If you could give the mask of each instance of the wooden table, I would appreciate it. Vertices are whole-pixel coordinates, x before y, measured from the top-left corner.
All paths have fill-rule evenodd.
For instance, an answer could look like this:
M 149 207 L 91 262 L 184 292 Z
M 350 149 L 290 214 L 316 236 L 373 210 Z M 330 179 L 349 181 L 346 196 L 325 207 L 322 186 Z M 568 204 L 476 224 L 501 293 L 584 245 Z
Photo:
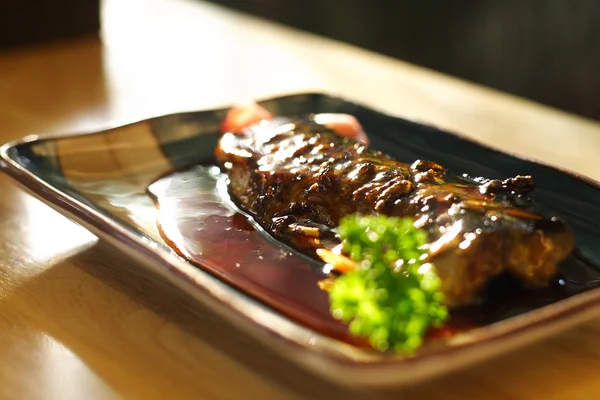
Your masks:
M 140 399 L 191 398 L 214 399 L 352 398 L 465 399 L 596 399 L 600 390 L 600 320 L 596 320 L 545 341 L 453 375 L 398 392 L 356 393 L 336 388 L 286 364 L 160 279 L 145 274 L 134 263 L 97 241 L 95 237 L 26 194 L 8 178 L 0 177 L 0 380 L 0 397 L 14 399 Z M 502 149 L 543 160 L 600 179 L 600 124 L 537 105 L 349 46 L 238 14 L 200 2 L 155 0 L 111 0 L 104 2 L 104 27 L 101 38 L 87 38 L 0 54 L 0 140 L 4 142 L 30 133 L 88 130 L 116 121 L 129 121 L 163 113 L 220 106 L 238 100 L 306 90 L 322 90 L 350 97 L 386 111 L 456 130 Z

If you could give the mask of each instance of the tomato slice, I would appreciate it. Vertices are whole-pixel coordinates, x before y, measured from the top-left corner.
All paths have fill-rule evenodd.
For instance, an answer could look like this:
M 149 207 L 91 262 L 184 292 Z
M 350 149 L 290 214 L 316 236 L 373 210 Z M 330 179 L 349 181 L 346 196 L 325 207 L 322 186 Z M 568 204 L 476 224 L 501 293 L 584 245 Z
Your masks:
M 321 114 L 316 114 L 314 117 L 315 122 L 326 126 L 334 130 L 339 135 L 344 136 L 361 143 L 368 144 L 369 142 L 368 138 L 357 119 L 353 116 L 348 114 L 332 114 L 325 113 Z
M 244 129 L 259 123 L 260 121 L 273 119 L 274 117 L 270 112 L 256 103 L 250 103 L 242 105 L 231 107 L 221 126 L 222 133 L 230 132 L 237 134 L 242 133 Z M 347 137 L 364 144 L 368 144 L 369 141 L 360 124 L 354 116 L 346 114 L 323 113 L 314 115 L 315 122 L 326 126 L 334 130 L 337 134 Z
M 242 132 L 246 128 L 256 124 L 263 120 L 269 120 L 273 119 L 273 115 L 267 110 L 255 103 L 246 104 L 232 107 L 223 121 L 221 125 L 221 129 L 222 133 L 230 132 L 238 134 Z

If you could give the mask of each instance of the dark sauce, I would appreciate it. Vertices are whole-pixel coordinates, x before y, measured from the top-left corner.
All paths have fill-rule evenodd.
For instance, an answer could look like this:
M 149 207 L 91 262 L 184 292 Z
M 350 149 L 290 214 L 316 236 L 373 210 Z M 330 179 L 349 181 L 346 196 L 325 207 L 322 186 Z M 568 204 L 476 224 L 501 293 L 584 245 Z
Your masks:
M 328 274 L 323 271 L 323 264 L 309 258 L 274 240 L 235 208 L 228 197 L 224 179 L 219 179 L 220 171 L 215 167 L 196 167 L 189 170 L 174 173 L 158 180 L 148 188 L 159 209 L 158 222 L 160 233 L 167 244 L 183 257 L 272 308 L 310 328 L 336 338 L 356 344 L 362 344 L 357 340 L 350 338 L 347 333 L 347 327 L 332 317 L 329 311 L 327 293 L 319 288 L 318 282 L 327 278 Z
M 148 189 L 159 210 L 158 223 L 161 236 L 170 247 L 181 256 L 266 305 L 307 327 L 326 335 L 360 346 L 367 346 L 366 342 L 349 336 L 346 325 L 333 318 L 330 312 L 327 294 L 318 284 L 329 277 L 322 263 L 300 253 L 274 239 L 235 206 L 227 194 L 226 179 L 215 166 L 198 166 L 187 170 L 175 172 L 156 181 Z M 491 281 L 478 304 L 454 311 L 444 327 L 430 330 L 430 339 L 447 337 L 459 332 L 486 325 L 535 309 L 599 285 L 600 268 L 577 252 L 559 267 L 559 275 L 547 288 L 533 289 L 525 287 L 506 274 Z

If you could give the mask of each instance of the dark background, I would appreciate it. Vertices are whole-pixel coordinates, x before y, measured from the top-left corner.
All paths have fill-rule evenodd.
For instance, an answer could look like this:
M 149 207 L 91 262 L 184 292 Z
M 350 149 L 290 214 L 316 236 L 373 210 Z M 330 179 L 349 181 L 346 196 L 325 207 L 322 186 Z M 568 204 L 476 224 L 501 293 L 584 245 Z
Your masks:
M 211 1 L 346 42 L 413 63 L 531 99 L 585 116 L 600 120 L 600 0 L 344 0 L 213 0 Z
M 0 51 L 37 43 L 63 39 L 98 32 L 100 25 L 100 0 L 0 0 Z
M 349 43 L 468 80 L 531 99 L 600 121 L 600 0 L 242 0 L 209 0 L 216 3 Z M 0 0 L 0 49 L 97 32 L 99 27 L 99 0 Z

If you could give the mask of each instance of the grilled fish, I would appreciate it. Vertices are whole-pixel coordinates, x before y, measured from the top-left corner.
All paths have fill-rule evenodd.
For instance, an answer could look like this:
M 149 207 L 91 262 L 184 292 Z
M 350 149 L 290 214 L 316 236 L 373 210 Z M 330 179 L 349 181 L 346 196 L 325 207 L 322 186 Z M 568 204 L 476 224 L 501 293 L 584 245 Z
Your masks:
M 474 179 L 449 174 L 444 167 L 434 162 L 418 160 L 411 164 L 400 162 L 381 152 L 369 148 L 363 133 L 359 132 L 359 140 L 334 124 L 321 124 L 313 117 L 294 119 L 269 118 L 244 129 L 232 129 L 221 137 L 215 153 L 218 164 L 229 176 L 231 194 L 235 202 L 272 235 L 310 255 L 320 248 L 333 249 L 340 244 L 335 231 L 341 218 L 355 213 L 410 217 L 414 219 L 415 225 L 427 231 L 430 239 L 429 254 L 442 283 L 442 290 L 449 306 L 462 306 L 476 299 L 490 279 L 506 271 L 529 286 L 545 286 L 557 271 L 557 264 L 567 258 L 574 248 L 574 235 L 565 222 L 536 207 L 527 196 L 534 187 L 530 176 L 518 176 L 502 180 Z

